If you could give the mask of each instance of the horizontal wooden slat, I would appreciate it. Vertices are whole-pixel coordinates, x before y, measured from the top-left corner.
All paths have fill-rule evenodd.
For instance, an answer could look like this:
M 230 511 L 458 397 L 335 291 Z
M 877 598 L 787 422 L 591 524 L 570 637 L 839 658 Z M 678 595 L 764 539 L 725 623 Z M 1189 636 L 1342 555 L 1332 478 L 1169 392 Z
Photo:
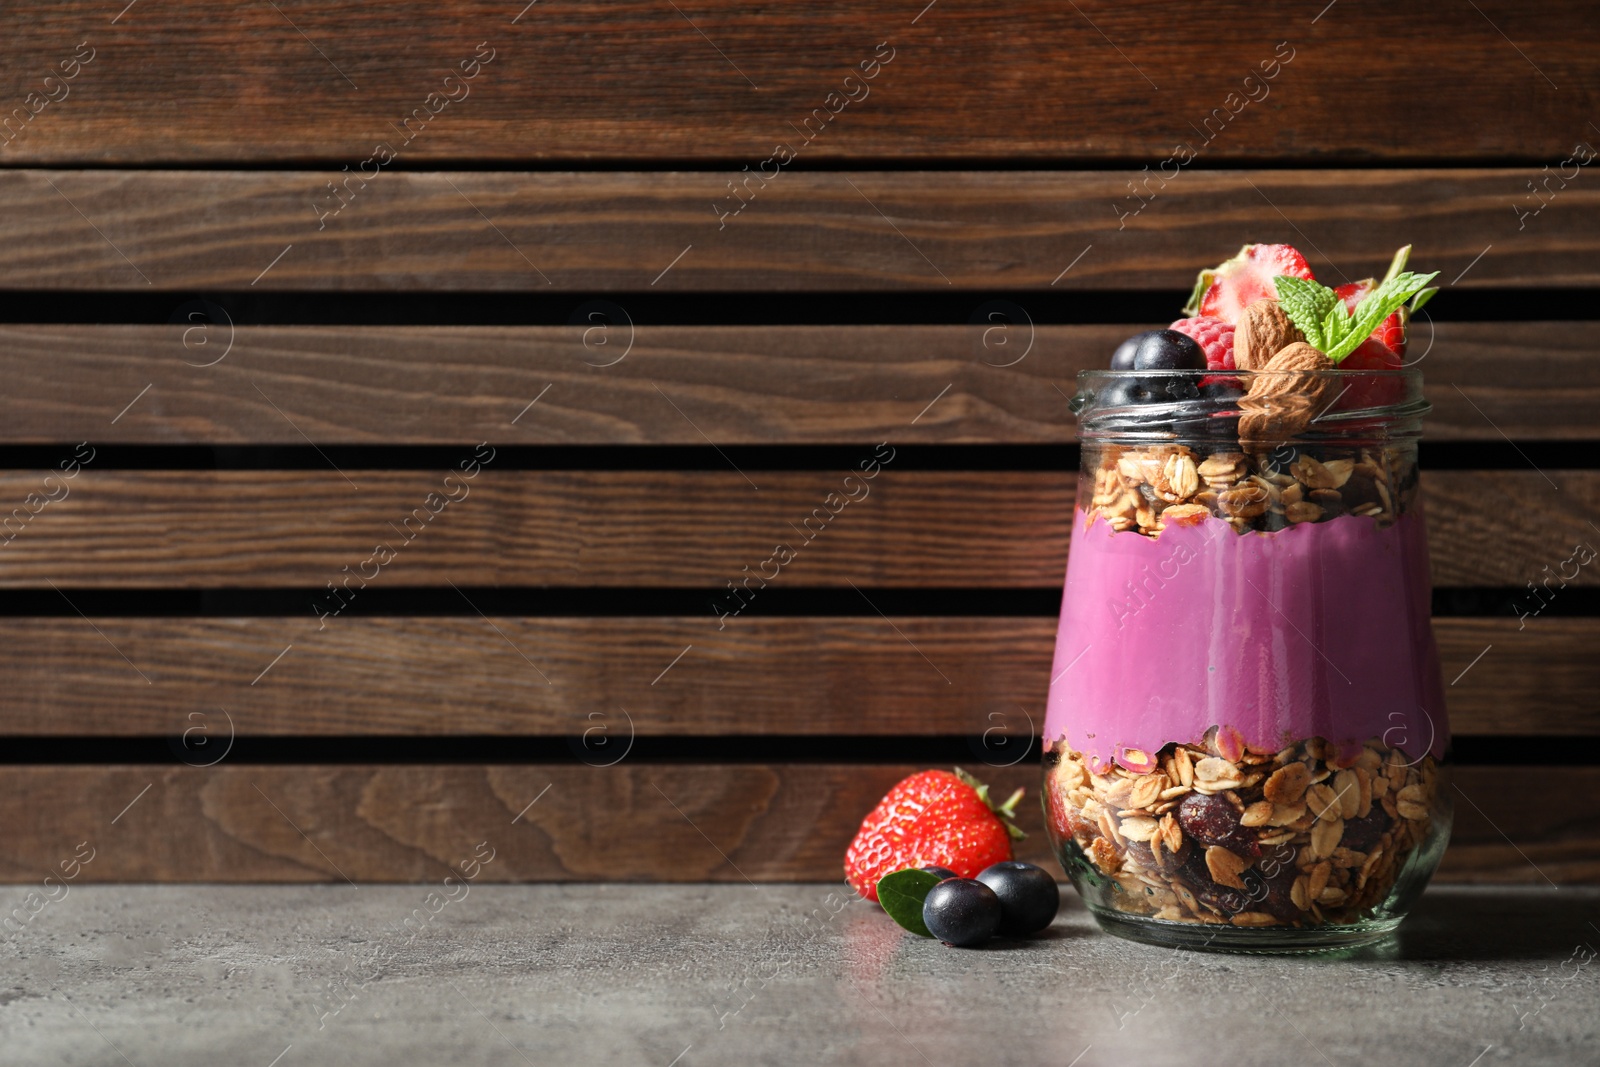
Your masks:
M 0 586 L 182 587 L 299 586 L 319 590 L 348 574 L 373 573 L 374 546 L 382 541 L 396 553 L 372 581 L 386 585 L 707 586 L 711 591 L 760 568 L 782 542 L 796 552 L 776 581 L 787 586 L 1053 586 L 1062 580 L 1076 478 L 1073 472 L 895 471 L 892 461 L 870 482 L 844 481 L 847 471 L 734 471 L 481 471 L 460 502 L 448 504 L 407 542 L 399 526 L 434 493 L 443 493 L 445 471 L 158 471 L 80 470 L 66 497 L 13 526 L 0 563 Z M 1426 472 L 1435 585 L 1519 587 L 1569 557 L 1600 517 L 1600 471 Z M 39 471 L 0 472 L 0 499 L 22 507 L 29 494 L 51 492 Z M 829 493 L 859 495 L 818 532 Z M 1580 569 L 1576 585 L 1600 582 L 1591 569 Z M 801 524 L 817 510 L 810 542 Z
M 236 327 L 181 322 L 173 326 L 20 325 L 0 327 L 0 440 L 12 444 L 87 440 L 166 444 L 441 443 L 478 442 L 484 435 L 537 444 L 818 444 L 889 440 L 908 443 L 1042 443 L 1072 439 L 1076 427 L 1066 408 L 1078 370 L 1105 367 L 1110 350 L 1129 334 L 1160 323 L 1031 327 L 1013 310 L 1011 326 L 630 326 L 615 313 L 608 327 Z M 1585 322 L 1433 323 L 1418 319 L 1411 349 L 1435 408 L 1425 427 L 1430 440 L 1583 439 L 1599 435 L 1600 360 L 1594 351 L 1594 325 Z
M 460 157 L 487 161 L 668 158 L 759 163 L 785 142 L 805 161 L 861 157 L 1135 158 L 1155 164 L 1185 141 L 1209 159 L 1557 158 L 1587 133 L 1583 105 L 1600 44 L 1589 7 L 1571 0 L 1514 5 L 1498 0 L 1457 18 L 1418 20 L 1402 9 L 1355 1 L 1326 14 L 1246 3 L 1061 6 L 1038 0 L 950 5 L 825 3 L 788 14 L 734 0 L 541 6 L 459 1 L 374 8 L 353 1 L 219 7 L 192 0 L 126 11 L 80 1 L 8 5 L 1 26 L 9 44 L 2 74 L 10 109 L 33 91 L 43 108 L 6 152 L 17 160 L 118 162 L 320 160 L 355 171 L 381 141 L 395 147 L 399 165 Z M 492 60 L 467 84 L 445 81 L 481 44 Z M 426 103 L 439 113 L 408 142 L 398 124 Z M 65 86 L 44 80 L 76 51 L 90 59 Z M 807 145 L 800 128 L 819 108 L 835 115 Z M 868 82 L 845 79 L 876 54 L 890 61 Z M 1418 100 L 1428 100 L 1427 121 L 1417 121 Z M 42 94 L 72 95 L 46 107 Z
M 1324 277 L 1337 281 L 1382 273 L 1396 244 L 1414 243 L 1413 264 L 1459 286 L 1600 285 L 1600 186 L 1571 182 L 1538 218 L 1519 220 L 1514 211 L 1535 171 L 1506 169 L 1187 172 L 1133 217 L 1118 220 L 1129 177 L 1120 172 L 797 172 L 735 219 L 720 222 L 711 205 L 726 193 L 727 172 L 387 173 L 339 216 L 319 222 L 310 205 L 330 177 L 326 171 L 0 171 L 0 289 L 479 290 L 554 292 L 729 290 L 1190 289 L 1197 271 L 1232 254 L 1244 238 L 1300 244 Z M 1570 135 L 1565 132 L 1548 157 L 1558 161 Z
M 1052 618 L 944 617 L 740 617 L 720 630 L 711 615 L 682 618 L 341 618 L 321 630 L 307 618 L 0 618 L 6 698 L 0 710 L 0 735 L 177 736 L 194 729 L 184 756 L 194 763 L 220 757 L 230 735 L 590 735 L 596 762 L 621 751 L 630 735 L 988 735 L 997 762 L 1040 731 L 1056 626 Z M 1600 635 L 1600 619 L 1547 617 L 1527 620 L 1446 618 L 1435 621 L 1446 682 L 1453 731 L 1465 735 L 1600 735 L 1600 663 L 1590 653 Z
M 0 881 L 33 884 L 88 842 L 96 851 L 78 875 L 84 881 L 432 881 L 483 841 L 496 852 L 482 872 L 483 881 L 719 881 L 834 880 L 842 877 L 842 855 L 860 820 L 891 784 L 917 767 L 878 765 L 649 765 L 624 762 L 608 769 L 575 765 L 354 767 L 218 765 L 209 769 L 133 766 L 37 766 L 0 768 Z M 1594 831 L 1600 769 L 1545 766 L 1537 768 L 1458 768 L 1457 823 L 1441 879 L 1512 883 L 1575 882 L 1600 880 L 1600 840 Z M 1018 819 L 1031 836 L 1018 848 L 1021 857 L 1050 864 L 1037 801 L 1038 766 L 982 769 L 996 790 L 1029 787 Z M 1490 822 L 1512 831 L 1508 841 Z

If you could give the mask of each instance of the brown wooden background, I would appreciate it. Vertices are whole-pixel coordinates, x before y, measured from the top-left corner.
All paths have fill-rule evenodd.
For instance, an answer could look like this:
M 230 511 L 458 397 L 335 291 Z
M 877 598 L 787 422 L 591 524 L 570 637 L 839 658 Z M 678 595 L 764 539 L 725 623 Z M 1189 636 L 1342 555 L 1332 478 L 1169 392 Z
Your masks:
M 1460 759 L 1458 822 L 1444 878 L 1538 883 L 1600 880 L 1598 571 L 1588 566 L 1533 618 L 1527 587 L 1600 535 L 1595 298 L 1600 292 L 1600 171 L 1578 163 L 1600 143 L 1600 25 L 1590 4 L 1485 2 L 1427 18 L 1389 4 L 834 3 L 776 10 L 733 2 L 326 4 L 69 3 L 0 11 L 0 490 L 0 679 L 0 880 L 33 883 L 90 840 L 87 880 L 428 880 L 484 839 L 498 850 L 485 879 L 833 879 L 854 824 L 889 784 L 917 765 L 958 763 L 1032 787 L 1077 454 L 1065 397 L 1123 335 L 1172 319 L 1195 272 L 1250 240 L 1293 242 L 1336 281 L 1379 272 L 1400 242 L 1447 285 L 1412 337 L 1435 407 L 1424 452 L 1439 632 Z M 756 565 L 881 441 L 895 459 L 746 611 L 719 627 L 711 602 Z M 339 615 L 320 627 L 311 607 L 482 441 L 496 457 Z M 747 181 L 781 142 L 801 147 L 775 176 Z M 70 480 L 46 479 L 81 441 L 94 457 Z M 464 60 L 492 55 L 466 84 L 442 80 Z

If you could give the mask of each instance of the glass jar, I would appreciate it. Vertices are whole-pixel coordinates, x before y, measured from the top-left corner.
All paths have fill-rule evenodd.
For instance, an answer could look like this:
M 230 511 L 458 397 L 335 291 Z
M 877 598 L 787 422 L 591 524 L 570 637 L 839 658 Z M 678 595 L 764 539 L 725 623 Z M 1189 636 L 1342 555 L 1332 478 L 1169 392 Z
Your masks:
M 1428 410 L 1416 372 L 1323 370 L 1275 373 L 1083 372 L 1072 408 L 1079 419 L 1082 462 L 1046 721 L 1043 795 L 1048 831 L 1067 874 L 1104 930 L 1138 940 L 1189 948 L 1234 951 L 1292 951 L 1354 945 L 1377 939 L 1396 928 L 1438 864 L 1449 835 L 1448 728 L 1430 614 L 1430 574 L 1415 457 L 1421 418 Z

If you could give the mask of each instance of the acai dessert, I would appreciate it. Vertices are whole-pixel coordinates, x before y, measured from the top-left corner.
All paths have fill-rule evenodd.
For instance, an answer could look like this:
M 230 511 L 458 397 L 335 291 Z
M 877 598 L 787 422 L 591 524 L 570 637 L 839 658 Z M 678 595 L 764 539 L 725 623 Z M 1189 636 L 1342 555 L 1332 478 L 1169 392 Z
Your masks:
M 1410 248 L 1397 252 L 1386 276 L 1332 287 L 1317 282 L 1304 256 L 1287 245 L 1253 245 L 1201 276 L 1183 319 L 1128 339 L 1111 357 L 1109 370 L 1082 373 L 1073 407 L 1080 421 L 1082 467 L 1045 727 L 1046 821 L 1064 867 L 1103 927 L 1125 936 L 1194 948 L 1281 951 L 1357 944 L 1392 931 L 1425 884 L 1443 851 L 1451 820 L 1445 766 L 1449 737 L 1437 654 L 1429 620 L 1430 580 L 1415 453 L 1425 404 L 1419 375 L 1405 365 L 1407 320 L 1432 294 L 1432 278 L 1405 270 Z

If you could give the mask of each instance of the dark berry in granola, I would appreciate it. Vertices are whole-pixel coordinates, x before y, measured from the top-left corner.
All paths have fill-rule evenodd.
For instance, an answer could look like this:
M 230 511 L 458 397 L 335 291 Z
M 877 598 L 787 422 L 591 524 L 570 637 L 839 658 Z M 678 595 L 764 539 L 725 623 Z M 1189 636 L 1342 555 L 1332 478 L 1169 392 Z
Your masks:
M 1376 845 L 1389 826 L 1390 821 L 1384 809 L 1375 803 L 1366 817 L 1345 820 L 1341 843 L 1353 851 L 1366 852 Z
M 1294 922 L 1304 915 L 1293 902 L 1291 895 L 1292 887 L 1298 872 L 1294 864 L 1280 859 L 1273 861 L 1270 866 L 1265 858 L 1258 866 L 1265 870 L 1270 869 L 1271 874 L 1255 869 L 1248 870 L 1241 875 L 1241 879 L 1246 885 L 1246 894 L 1251 900 L 1251 910 L 1265 912 L 1284 922 Z
M 1196 793 L 1187 794 L 1177 808 L 1178 821 L 1183 833 L 1204 845 L 1219 845 L 1241 856 L 1252 860 L 1260 857 L 1260 847 L 1256 836 L 1241 825 L 1239 812 L 1222 796 Z
M 1211 877 L 1202 851 L 1194 849 L 1180 867 L 1182 877 L 1200 902 L 1230 915 L 1251 909 L 1251 900 L 1245 892 L 1218 884 Z

